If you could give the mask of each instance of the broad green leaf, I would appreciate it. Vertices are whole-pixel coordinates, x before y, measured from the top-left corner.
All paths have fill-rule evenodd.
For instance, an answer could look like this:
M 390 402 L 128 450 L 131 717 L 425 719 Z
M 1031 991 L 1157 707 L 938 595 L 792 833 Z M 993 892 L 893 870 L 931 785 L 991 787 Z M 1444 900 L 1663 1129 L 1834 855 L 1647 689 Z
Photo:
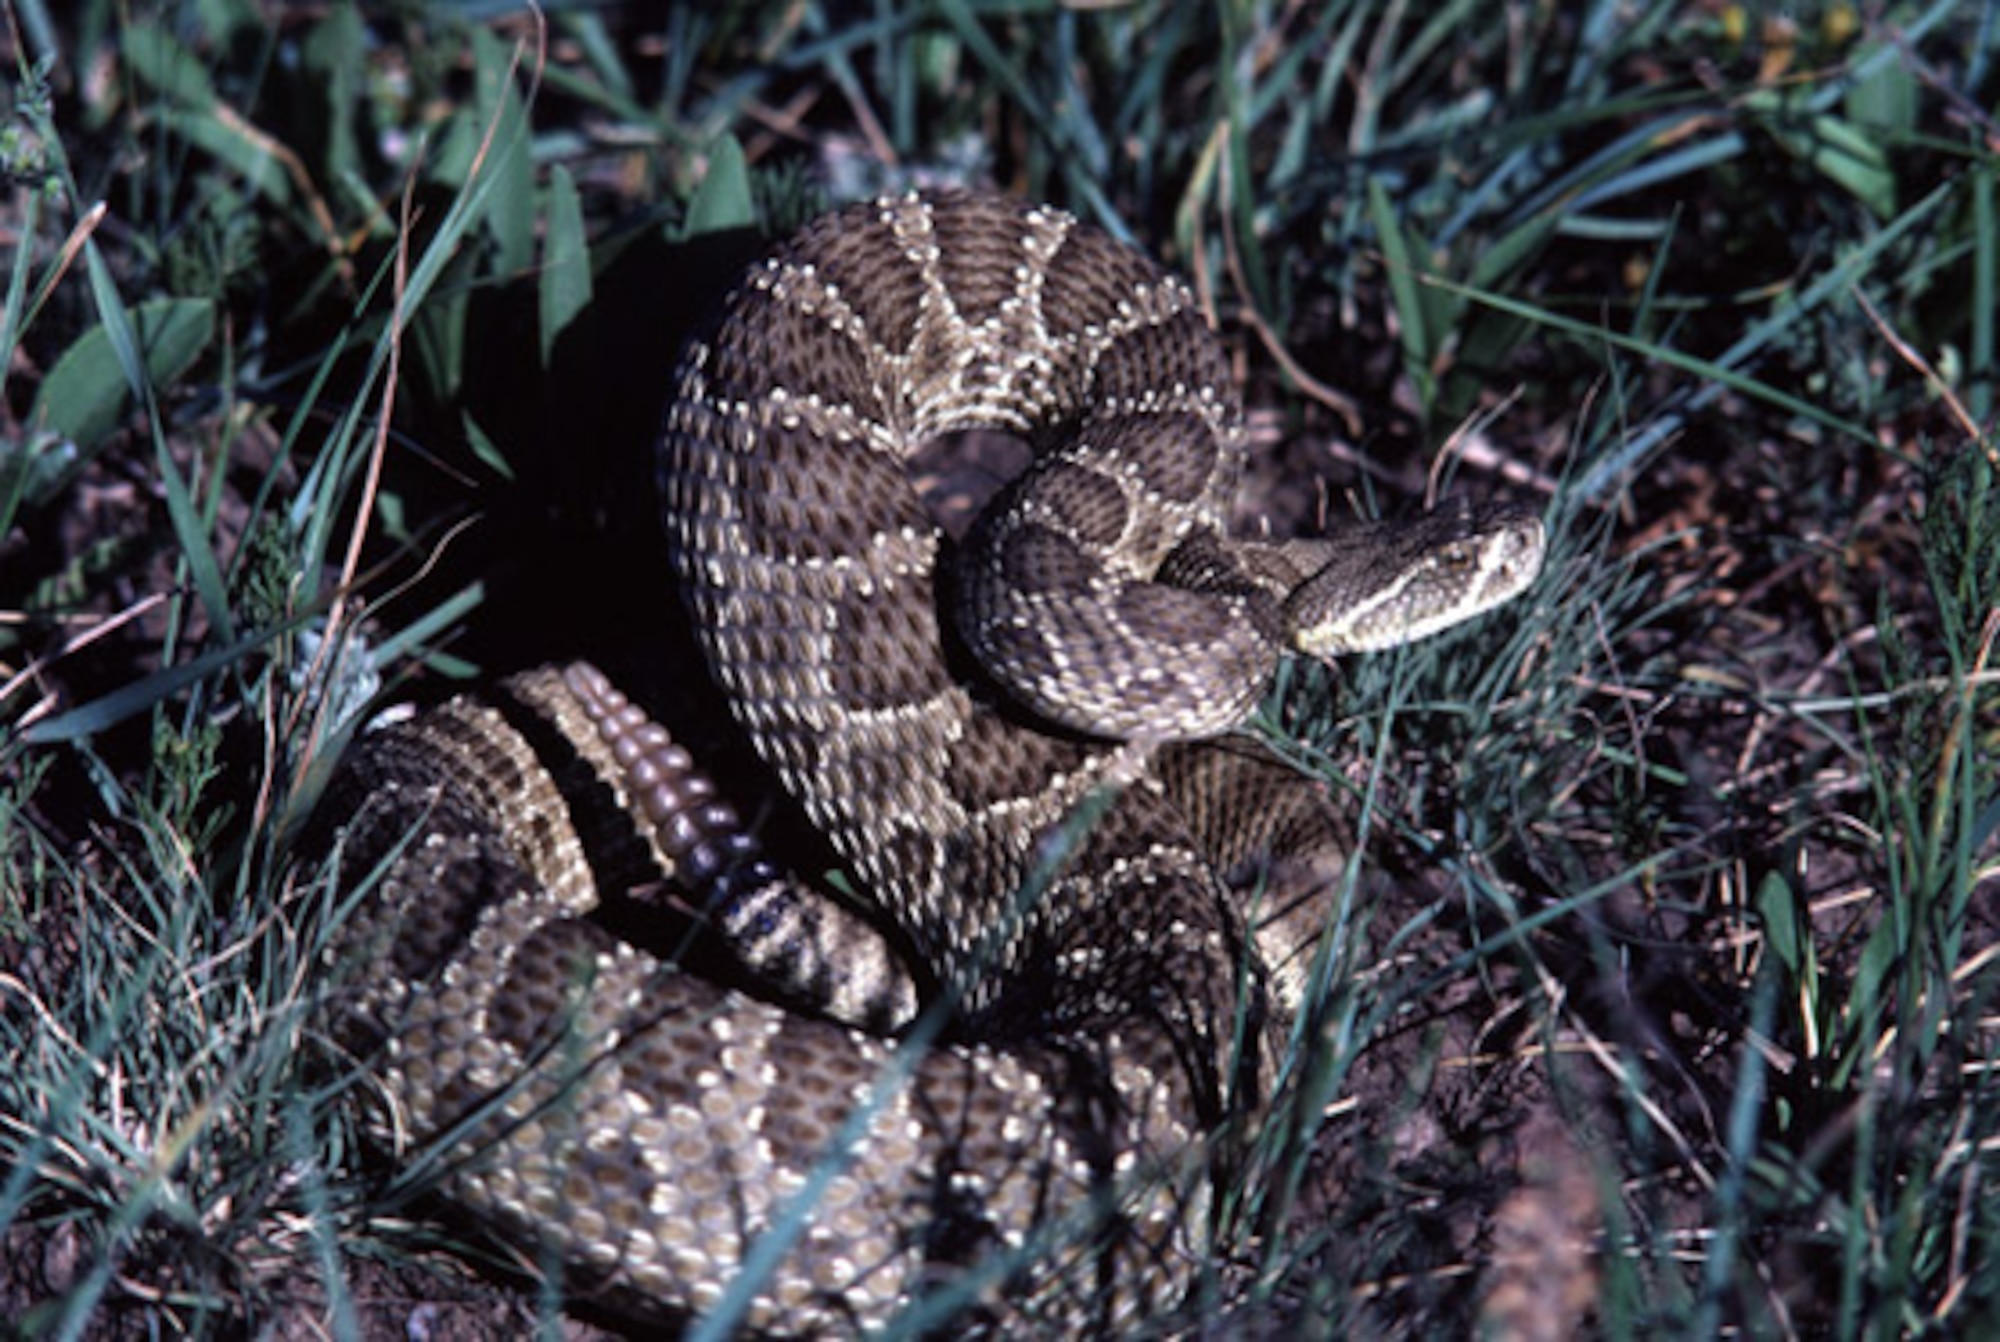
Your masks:
M 83 335 L 65 351 L 41 386 L 33 418 L 87 449 L 111 433 L 133 408 L 132 389 L 107 330 L 101 323 Z M 212 340 L 215 316 L 212 300 L 193 298 L 160 298 L 143 303 L 130 314 L 147 379 L 155 386 L 169 385 L 196 361 Z
M 1916 128 L 1919 103 L 1919 90 L 1911 67 L 1900 61 L 1881 65 L 1866 77 L 1858 81 L 1848 93 L 1845 102 L 1846 112 L 1854 123 L 1877 128 L 1883 132 L 1908 133 Z
M 205 66 L 166 32 L 150 24 L 136 24 L 125 30 L 124 53 L 131 70 L 158 93 L 185 107 L 207 108 L 216 102 L 216 95 Z
M 214 50 L 244 49 L 239 44 L 261 42 L 266 38 L 274 17 L 261 11 L 257 0 L 194 0 L 193 4 L 184 6 L 197 16 L 194 21 L 204 36 L 204 46 Z
M 1996 796 L 1979 811 L 1972 826 L 1968 842 L 1974 849 L 1983 850 L 1996 831 L 2000 831 L 2000 796 Z
M 686 239 L 710 233 L 754 226 L 756 219 L 746 159 L 740 144 L 733 136 L 724 135 L 711 145 L 707 157 L 707 171 L 692 195 L 681 229 L 681 238 Z
M 355 5 L 338 3 L 315 25 L 300 45 L 301 58 L 322 101 L 317 117 L 323 138 L 324 161 L 314 165 L 314 175 L 328 181 L 364 171 L 355 130 L 357 106 L 361 96 L 367 55 L 365 34 Z
M 1801 924 L 1792 887 L 1780 872 L 1773 870 L 1759 884 L 1755 903 L 1762 921 L 1767 944 L 1783 965 L 1792 981 L 1796 983 L 1804 960 L 1808 934 Z
M 547 198 L 543 261 L 539 279 L 539 319 L 542 363 L 547 368 L 558 336 L 588 304 L 592 295 L 590 260 L 580 199 L 571 174 L 559 164 L 552 169 Z
M 404 350 L 406 373 L 416 372 L 435 395 L 455 399 L 465 384 L 469 321 L 472 308 L 472 287 L 468 277 L 474 266 L 468 258 L 459 255 L 442 273 L 451 278 L 429 301 L 410 305 L 413 314 L 409 319 Z
M 482 137 L 480 125 L 461 108 L 444 118 L 440 125 L 432 129 L 432 151 L 425 157 L 426 171 L 432 181 L 456 188 L 466 186 L 470 181 L 473 164 Z

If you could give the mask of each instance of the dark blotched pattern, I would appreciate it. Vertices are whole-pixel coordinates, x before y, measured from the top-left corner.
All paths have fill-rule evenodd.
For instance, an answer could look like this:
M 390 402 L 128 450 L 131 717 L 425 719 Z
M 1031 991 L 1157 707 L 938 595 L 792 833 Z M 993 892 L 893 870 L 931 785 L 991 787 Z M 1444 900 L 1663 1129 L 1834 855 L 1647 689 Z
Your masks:
M 713 1306 L 757 1239 L 818 1178 L 807 1226 L 756 1292 L 755 1328 L 819 1334 L 881 1324 L 914 1294 L 980 1269 L 968 1324 L 1121 1328 L 1175 1300 L 1209 1254 L 1201 1180 L 1184 1151 L 1223 1117 L 1224 1097 L 1260 1104 L 1273 1006 L 1221 865 L 1245 868 L 1261 838 L 1339 858 L 1323 798 L 1261 757 L 1180 745 L 1166 774 L 1120 737 L 1204 736 L 1229 728 L 1255 701 L 1274 656 L 1287 555 L 1259 559 L 1238 576 L 1226 545 L 1182 561 L 1191 582 L 1161 586 L 1154 570 L 1191 536 L 1219 535 L 1240 470 L 1241 414 L 1225 363 L 1185 286 L 1139 254 L 1057 212 L 978 195 L 880 201 L 823 219 L 755 268 L 684 362 L 661 453 L 666 523 L 703 650 L 744 735 L 826 835 L 867 906 L 855 914 L 773 860 L 680 746 L 587 665 L 533 672 L 373 738 L 347 772 L 344 880 L 383 868 L 348 933 L 363 965 L 349 1022 L 412 1136 L 453 1135 L 451 1193 L 520 1234 L 549 1241 L 585 1287 L 640 1315 L 679 1320 Z M 1038 461 L 953 555 L 904 478 L 904 461 L 934 435 L 983 424 L 1033 443 Z M 646 886 L 674 891 L 772 998 L 731 989 L 617 937 L 603 914 Z M 947 1014 L 946 1040 L 896 1069 L 897 1040 L 862 1025 L 906 1026 L 926 1006 Z M 1015 1251 L 1055 1222 L 1070 1223 L 1060 1251 Z M 1214 808 L 1256 813 L 1249 843 Z M 828 1150 L 844 1132 L 859 1140 L 830 1168 Z

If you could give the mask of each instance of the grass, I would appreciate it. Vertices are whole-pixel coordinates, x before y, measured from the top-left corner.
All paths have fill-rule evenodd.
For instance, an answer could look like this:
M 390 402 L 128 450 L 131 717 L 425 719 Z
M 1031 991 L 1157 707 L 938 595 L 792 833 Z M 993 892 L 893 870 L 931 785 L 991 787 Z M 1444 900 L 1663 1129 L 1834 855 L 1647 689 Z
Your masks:
M 1611 1335 L 1976 1335 L 2000 1325 L 1995 998 L 2000 500 L 1995 491 L 1995 12 L 1969 0 L 1875 8 L 1504 3 L 1082 6 L 938 0 L 932 5 L 371 9 L 10 1 L 0 380 L 0 1034 L 0 1316 L 33 1338 L 310 1326 L 346 1337 L 403 1329 L 414 1295 L 476 1333 L 556 1326 L 553 1297 L 486 1297 L 454 1264 L 483 1254 L 358 1145 L 349 1076 L 326 1067 L 311 1024 L 337 901 L 296 859 L 296 834 L 358 713 L 391 698 L 558 656 L 631 654 L 630 596 L 577 597 L 647 557 L 643 459 L 675 337 L 764 232 L 863 191 L 972 175 L 1063 204 L 1164 256 L 1193 279 L 1246 368 L 1259 432 L 1260 502 L 1282 525 L 1413 504 L 1435 484 L 1544 502 L 1557 545 L 1530 601 L 1437 644 L 1283 677 L 1259 727 L 1341 796 L 1369 844 L 1290 1064 L 1293 1081 L 1232 1188 L 1238 1261 L 1194 1307 L 1311 1333 L 1512 1331 L 1537 1318 Z

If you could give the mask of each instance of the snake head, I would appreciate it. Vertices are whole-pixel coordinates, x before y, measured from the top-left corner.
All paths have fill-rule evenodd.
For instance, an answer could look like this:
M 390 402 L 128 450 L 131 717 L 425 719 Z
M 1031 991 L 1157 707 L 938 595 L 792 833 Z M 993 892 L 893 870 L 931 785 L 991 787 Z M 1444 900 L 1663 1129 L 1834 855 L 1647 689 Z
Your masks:
M 1313 557 L 1308 576 L 1282 603 L 1288 640 L 1296 651 L 1324 659 L 1352 653 L 1383 650 L 1428 637 L 1495 608 L 1523 592 L 1539 574 L 1547 540 L 1539 514 L 1504 504 L 1475 507 L 1461 503 L 1406 521 L 1356 523 L 1295 553 L 1297 558 Z

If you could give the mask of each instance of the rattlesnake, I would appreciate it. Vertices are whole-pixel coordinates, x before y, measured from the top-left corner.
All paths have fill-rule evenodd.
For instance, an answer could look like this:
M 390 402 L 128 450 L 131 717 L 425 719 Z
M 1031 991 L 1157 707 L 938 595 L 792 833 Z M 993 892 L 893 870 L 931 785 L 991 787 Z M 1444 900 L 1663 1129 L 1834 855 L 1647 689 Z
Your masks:
M 1522 513 L 1460 511 L 1328 542 L 1246 545 L 1224 535 L 1245 433 L 1228 366 L 1184 283 L 1065 213 L 986 195 L 879 200 L 824 217 L 754 269 L 683 358 L 659 467 L 678 584 L 740 732 L 844 867 L 851 901 L 789 874 L 668 732 L 587 663 L 535 670 L 366 737 L 328 802 L 355 907 L 346 932 L 342 1036 L 371 1059 L 397 1140 L 431 1139 L 450 1169 L 446 1191 L 568 1263 L 572 1287 L 671 1320 L 714 1309 L 747 1264 L 745 1323 L 799 1334 L 878 1324 L 926 1289 L 954 1288 L 976 1316 L 1112 1326 L 1183 1291 L 1206 1253 L 1201 1180 L 1187 1154 L 1228 1117 L 1251 1118 L 1267 1098 L 1278 1019 L 1266 965 L 1309 944 L 1315 910 L 1283 907 L 1256 937 L 1228 876 L 1275 852 L 1294 887 L 1336 871 L 1342 855 L 1322 797 L 1253 744 L 1231 738 L 1287 647 L 1327 655 L 1425 634 L 1512 596 L 1540 566 L 1541 528 Z M 916 446 L 974 425 L 1021 435 L 1037 458 L 955 545 L 932 523 L 905 476 Z M 683 937 L 706 944 L 709 975 L 680 967 Z

